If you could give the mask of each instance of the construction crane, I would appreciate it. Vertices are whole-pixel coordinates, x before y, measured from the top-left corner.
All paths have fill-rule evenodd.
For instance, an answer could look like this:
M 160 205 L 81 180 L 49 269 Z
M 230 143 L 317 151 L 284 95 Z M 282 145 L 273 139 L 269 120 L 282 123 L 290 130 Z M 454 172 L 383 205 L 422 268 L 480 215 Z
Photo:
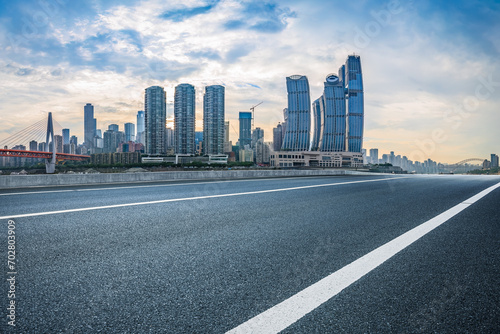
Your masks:
M 255 108 L 263 103 L 263 101 L 261 101 L 261 102 L 256 105 L 255 105 L 252 107 L 250 109 L 252 113 L 252 130 L 254 127 L 254 112 Z

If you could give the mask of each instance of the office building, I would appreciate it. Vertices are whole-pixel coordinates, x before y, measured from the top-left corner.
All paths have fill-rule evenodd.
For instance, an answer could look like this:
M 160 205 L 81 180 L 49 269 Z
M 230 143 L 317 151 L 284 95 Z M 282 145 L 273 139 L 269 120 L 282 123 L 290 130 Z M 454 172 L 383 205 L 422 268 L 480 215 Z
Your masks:
M 158 86 L 153 86 L 145 89 L 145 153 L 151 155 L 160 155 L 165 153 L 165 140 L 166 118 L 166 94 L 163 88 Z
M 498 168 L 499 166 L 499 156 L 495 154 L 491 154 L 491 164 L 490 162 L 491 168 Z
M 62 129 L 63 143 L 63 145 L 66 145 L 70 143 L 70 129 Z
M 94 108 L 92 104 L 88 103 L 84 106 L 84 145 L 85 145 L 89 148 L 93 147 L 93 143 L 96 129 L 96 120 L 94 117 Z
M 313 132 L 311 146 L 310 150 L 315 151 L 319 150 L 319 146 L 320 142 L 321 134 L 322 119 L 320 103 L 321 98 L 317 98 L 312 104 L 313 120 Z
M 204 126 L 203 124 L 204 132 L 204 137 L 203 150 L 205 155 L 224 154 L 224 140 L 225 94 L 225 87 L 218 85 L 214 85 L 205 87 L 204 102 Z
M 127 142 L 131 141 L 135 142 L 135 124 L 131 123 L 126 123 L 124 124 L 125 136 L 125 141 Z
M 362 74 L 360 56 L 354 55 L 349 55 L 345 65 L 345 79 L 344 83 L 347 95 L 347 122 L 348 126 L 347 133 L 347 143 L 349 152 L 361 152 L 363 144 L 364 112 L 364 98 Z
M 193 85 L 187 84 L 181 84 L 175 87 L 174 104 L 174 124 L 175 154 L 186 154 L 195 155 L 195 89 Z
M 310 114 L 311 106 L 308 80 L 306 76 L 298 75 L 294 75 L 286 78 L 288 98 L 288 102 L 286 128 L 282 149 L 290 151 L 301 151 L 308 150 L 310 145 Z
M 108 130 L 113 131 L 119 131 L 119 125 L 115 124 L 111 124 L 108 126 Z
M 332 74 L 328 75 L 324 84 L 324 91 L 322 96 L 317 100 L 320 111 L 314 116 L 321 118 L 314 123 L 318 123 L 320 135 L 318 135 L 319 143 L 319 150 L 323 152 L 342 152 L 346 151 L 346 100 L 343 83 L 337 75 Z
M 145 144 L 144 132 L 145 130 L 145 116 L 144 111 L 138 111 L 137 116 L 137 125 L 136 142 L 139 143 Z
M 70 144 L 73 144 L 78 145 L 78 140 L 77 136 L 74 135 L 70 137 Z
M 242 150 L 247 145 L 251 146 L 252 140 L 252 134 L 251 130 L 252 124 L 252 113 L 250 112 L 239 112 L 239 146 Z

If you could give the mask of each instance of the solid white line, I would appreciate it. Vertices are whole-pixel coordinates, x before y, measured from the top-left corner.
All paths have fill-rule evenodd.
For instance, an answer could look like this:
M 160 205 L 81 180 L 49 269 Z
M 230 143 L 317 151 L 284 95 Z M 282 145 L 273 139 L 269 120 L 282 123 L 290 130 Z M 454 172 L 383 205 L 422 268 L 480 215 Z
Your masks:
M 188 180 L 179 180 L 157 181 L 145 181 L 148 182 L 178 182 L 180 183 L 170 184 L 148 185 L 143 185 L 131 186 L 98 188 L 76 189 L 58 190 L 36 191 L 30 191 L 11 193 L 6 193 L 0 194 L 0 196 L 26 195 L 33 194 L 55 193 L 74 192 L 96 191 L 109 190 L 130 189 L 143 188 L 166 187 L 189 185 L 212 184 L 224 183 L 241 182 L 252 182 L 266 180 L 281 180 L 300 179 L 305 177 L 289 177 L 287 178 L 270 178 L 248 179 L 234 180 L 218 181 L 196 182 L 189 183 L 181 181 L 190 181 Z M 326 176 L 322 177 L 306 177 L 308 180 L 313 179 L 328 177 L 330 176 Z M 80 185 L 67 185 L 70 186 L 82 186 Z M 95 184 L 96 186 L 105 184 Z
M 119 204 L 103 206 L 71 209 L 54 211 L 12 215 L 1 216 L 0 219 L 8 219 L 39 216 L 66 213 L 78 212 L 105 209 L 135 206 L 157 204 L 164 203 L 195 200 L 226 197 L 247 195 L 277 192 L 323 187 L 340 185 L 361 183 L 386 181 L 405 178 L 406 177 L 395 177 L 393 178 L 371 179 L 370 180 L 354 181 L 324 184 L 304 186 L 266 190 L 236 193 L 201 196 L 193 197 L 170 199 L 143 202 Z
M 264 334 L 279 333 L 333 297 L 405 248 L 471 205 L 492 191 L 500 187 L 500 183 L 498 183 L 446 211 L 385 244 L 319 281 L 280 303 L 227 332 L 231 334 L 242 333 L 257 333 Z

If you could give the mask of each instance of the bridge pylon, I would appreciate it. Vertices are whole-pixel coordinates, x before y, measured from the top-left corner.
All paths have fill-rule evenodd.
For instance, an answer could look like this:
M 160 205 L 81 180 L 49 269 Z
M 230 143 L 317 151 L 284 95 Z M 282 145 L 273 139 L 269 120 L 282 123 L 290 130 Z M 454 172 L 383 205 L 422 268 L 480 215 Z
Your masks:
M 50 142 L 52 142 L 52 151 L 51 149 L 52 156 L 50 159 L 46 159 L 45 163 L 46 167 L 46 173 L 48 174 L 52 174 L 55 172 L 56 158 L 56 144 L 54 138 L 54 133 L 52 117 L 52 113 L 50 111 L 48 114 L 48 122 L 47 126 L 46 143 L 47 146 L 50 150 Z M 51 139 L 51 141 L 48 140 Z

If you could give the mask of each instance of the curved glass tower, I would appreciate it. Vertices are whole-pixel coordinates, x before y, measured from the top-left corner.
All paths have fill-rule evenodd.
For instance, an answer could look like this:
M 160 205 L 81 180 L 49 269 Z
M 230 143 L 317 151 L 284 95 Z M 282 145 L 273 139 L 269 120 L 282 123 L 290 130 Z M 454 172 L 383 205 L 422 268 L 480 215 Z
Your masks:
M 327 152 L 341 152 L 345 151 L 346 121 L 346 102 L 343 84 L 337 75 L 330 74 L 328 75 L 324 84 L 324 92 L 320 102 L 321 112 L 321 121 L 322 119 L 320 142 L 320 151 Z
M 363 144 L 364 109 L 364 97 L 361 65 L 359 56 L 355 55 L 349 55 L 345 65 L 345 84 L 348 103 L 348 110 L 347 112 L 348 122 L 347 143 L 349 152 L 361 152 Z
M 195 87 L 189 84 L 181 84 L 175 87 L 174 104 L 174 129 L 175 153 L 180 154 L 186 154 L 195 155 Z
M 288 118 L 286 126 L 286 130 L 283 142 L 282 150 L 297 151 L 305 151 L 309 149 L 310 143 L 310 112 L 311 106 L 308 80 L 306 76 L 298 75 L 294 75 L 286 78 L 288 97 Z

